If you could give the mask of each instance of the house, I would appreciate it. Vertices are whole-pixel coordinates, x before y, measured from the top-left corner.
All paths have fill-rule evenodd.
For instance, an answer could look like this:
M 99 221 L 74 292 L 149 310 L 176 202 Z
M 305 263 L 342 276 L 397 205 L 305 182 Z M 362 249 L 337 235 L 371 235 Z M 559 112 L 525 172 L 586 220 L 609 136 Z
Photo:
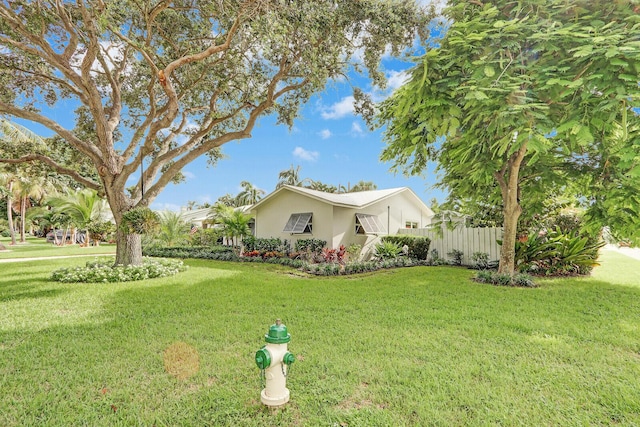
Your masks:
M 297 240 L 313 238 L 325 240 L 328 247 L 335 248 L 355 244 L 362 245 L 364 255 L 370 254 L 381 236 L 397 234 L 398 230 L 404 228 L 421 228 L 429 225 L 434 214 L 411 189 L 406 187 L 380 190 L 335 194 L 323 192 L 295 186 L 284 185 L 253 205 L 251 211 L 255 216 L 255 236 L 259 238 L 268 238 L 275 237 L 290 241 L 293 247 Z
M 201 229 L 213 228 L 215 223 L 214 216 L 212 212 L 212 208 L 204 208 L 189 210 L 183 207 L 180 214 L 182 220 L 191 226 Z M 251 205 L 246 205 L 234 208 L 234 210 L 250 215 L 250 211 Z M 251 220 L 249 224 L 250 229 L 253 231 L 253 220 Z

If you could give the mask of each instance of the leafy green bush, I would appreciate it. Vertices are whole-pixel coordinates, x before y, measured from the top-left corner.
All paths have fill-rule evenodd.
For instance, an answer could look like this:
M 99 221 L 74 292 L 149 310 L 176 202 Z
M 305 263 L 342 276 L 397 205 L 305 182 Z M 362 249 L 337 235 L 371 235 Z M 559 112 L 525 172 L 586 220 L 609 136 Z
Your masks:
M 474 252 L 471 257 L 471 258 L 475 265 L 475 268 L 482 270 L 485 270 L 489 268 L 489 254 L 485 252 L 481 252 L 477 251 L 479 252 Z
M 97 259 L 93 261 L 88 261 L 85 267 L 81 267 L 65 268 L 54 271 L 51 276 L 52 280 L 60 282 L 75 283 L 123 282 L 171 276 L 186 269 L 182 261 L 169 259 L 154 259 L 144 258 L 141 266 L 114 266 L 114 259 L 110 259 Z
M 320 253 L 327 243 L 325 240 L 312 238 L 308 239 L 301 239 L 296 241 L 295 246 L 295 250 L 298 252 L 303 252 L 308 251 L 314 253 Z
M 130 210 L 123 214 L 122 221 L 120 226 L 127 234 L 151 234 L 158 231 L 160 226 L 160 219 L 159 215 L 147 207 L 139 207 Z
M 462 260 L 464 255 L 463 251 L 455 249 L 451 250 L 453 251 L 447 253 L 447 256 L 451 259 L 451 263 L 458 266 L 462 265 Z
M 257 238 L 253 236 L 246 236 L 243 240 L 245 251 L 249 252 L 253 251 L 266 252 L 279 252 L 290 253 L 290 243 L 288 240 L 284 240 L 284 241 L 279 238 Z
M 443 265 L 447 264 L 446 260 L 440 257 L 439 253 L 437 249 L 432 249 L 430 252 L 429 265 L 435 265 L 433 266 Z
M 421 260 L 426 260 L 429 253 L 429 248 L 431 241 L 428 237 L 403 234 L 399 235 L 387 236 L 382 236 L 382 242 L 390 242 L 394 243 L 399 247 L 408 246 L 408 256 L 411 258 Z
M 348 257 L 347 257 L 349 261 L 354 261 L 354 262 L 358 260 L 361 254 L 362 249 L 362 245 L 356 244 L 354 243 L 350 245 L 349 246 L 346 250 Z
M 604 244 L 604 242 L 594 242 L 589 237 L 572 234 L 564 234 L 559 227 L 546 233 L 532 233 L 526 238 L 516 242 L 515 251 L 516 266 L 520 272 L 532 273 L 542 275 L 555 275 L 588 274 L 597 263 L 598 251 Z
M 116 231 L 115 224 L 109 221 L 91 221 L 87 226 L 87 230 L 91 239 L 97 242 L 106 241 L 109 239 L 110 235 Z
M 205 229 L 198 229 L 196 232 L 189 234 L 188 241 L 188 245 L 196 247 L 206 247 L 218 245 L 222 238 L 222 230 L 215 228 L 209 228 Z
M 400 254 L 402 249 L 395 243 L 391 241 L 383 241 L 380 243 L 375 245 L 375 249 L 374 258 L 377 260 L 386 260 L 398 258 Z
M 219 245 L 220 246 L 204 247 L 181 246 L 177 247 L 145 246 L 143 249 L 143 255 L 153 257 L 179 258 L 216 259 L 226 258 L 228 254 L 233 253 L 233 249 L 231 247 Z

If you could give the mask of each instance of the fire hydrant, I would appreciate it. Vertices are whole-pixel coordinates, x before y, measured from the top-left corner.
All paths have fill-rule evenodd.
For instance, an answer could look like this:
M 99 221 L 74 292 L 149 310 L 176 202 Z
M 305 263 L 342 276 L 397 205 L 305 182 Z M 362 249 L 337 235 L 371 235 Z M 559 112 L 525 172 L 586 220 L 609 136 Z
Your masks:
M 289 400 L 290 392 L 286 387 L 286 378 L 290 366 L 295 360 L 294 355 L 287 350 L 287 344 L 292 337 L 288 334 L 286 326 L 282 324 L 280 319 L 277 319 L 275 324 L 270 327 L 268 332 L 265 336 L 266 345 L 256 352 L 255 359 L 257 366 L 261 369 L 263 377 L 265 378 L 265 387 L 261 392 L 261 399 L 262 403 L 268 406 L 278 406 L 286 404 Z

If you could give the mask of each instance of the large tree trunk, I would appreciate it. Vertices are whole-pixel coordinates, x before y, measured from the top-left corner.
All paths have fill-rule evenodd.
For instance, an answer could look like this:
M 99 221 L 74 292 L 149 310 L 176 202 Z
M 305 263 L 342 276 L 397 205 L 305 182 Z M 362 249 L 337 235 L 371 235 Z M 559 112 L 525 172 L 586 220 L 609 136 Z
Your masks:
M 142 258 L 141 235 L 137 234 L 127 234 L 119 229 L 116 233 L 116 258 L 115 265 L 142 265 Z
M 8 225 L 11 238 L 11 242 L 10 245 L 17 245 L 16 239 L 14 225 L 12 209 L 12 195 L 13 183 L 11 180 L 8 187 L 7 206 L 7 213 Z
M 501 171 L 495 172 L 495 177 L 498 182 L 501 189 L 503 204 L 503 236 L 500 254 L 498 273 L 513 275 L 515 268 L 515 244 L 517 236 L 517 227 L 519 218 L 522 212 L 521 206 L 519 202 L 519 171 L 527 149 L 526 142 L 520 149 L 511 155 Z

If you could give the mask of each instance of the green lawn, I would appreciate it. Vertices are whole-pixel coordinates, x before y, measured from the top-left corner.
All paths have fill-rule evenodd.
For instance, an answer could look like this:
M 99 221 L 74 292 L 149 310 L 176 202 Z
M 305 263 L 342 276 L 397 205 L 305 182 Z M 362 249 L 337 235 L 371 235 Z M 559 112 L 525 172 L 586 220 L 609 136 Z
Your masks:
M 640 262 L 610 254 L 594 278 L 543 281 L 538 289 L 501 288 L 470 282 L 472 271 L 448 267 L 423 267 L 384 271 L 369 275 L 331 278 L 302 277 L 292 270 L 274 265 L 189 261 L 190 270 L 175 277 L 122 284 L 71 285 L 49 282 L 51 269 L 84 263 L 83 258 L 0 264 L 0 425 L 289 426 L 391 426 L 528 425 L 533 426 L 640 425 L 640 287 L 618 282 L 627 276 L 618 274 L 621 263 L 638 273 Z M 292 400 L 283 409 L 269 410 L 259 403 L 261 380 L 253 359 L 270 324 L 280 316 L 293 337 L 288 347 L 298 358 L 287 378 Z M 180 380 L 166 373 L 163 352 L 175 343 L 185 343 L 197 350 L 199 367 L 195 376 Z
M 56 246 L 51 243 L 47 243 L 44 238 L 27 237 L 26 243 L 19 243 L 14 246 L 10 246 L 10 238 L 0 237 L 0 241 L 7 249 L 7 251 L 0 251 L 0 260 L 18 258 L 44 257 L 82 255 L 105 254 L 115 254 L 116 247 L 115 244 L 107 244 L 103 243 L 99 246 L 81 247 L 77 245 Z

